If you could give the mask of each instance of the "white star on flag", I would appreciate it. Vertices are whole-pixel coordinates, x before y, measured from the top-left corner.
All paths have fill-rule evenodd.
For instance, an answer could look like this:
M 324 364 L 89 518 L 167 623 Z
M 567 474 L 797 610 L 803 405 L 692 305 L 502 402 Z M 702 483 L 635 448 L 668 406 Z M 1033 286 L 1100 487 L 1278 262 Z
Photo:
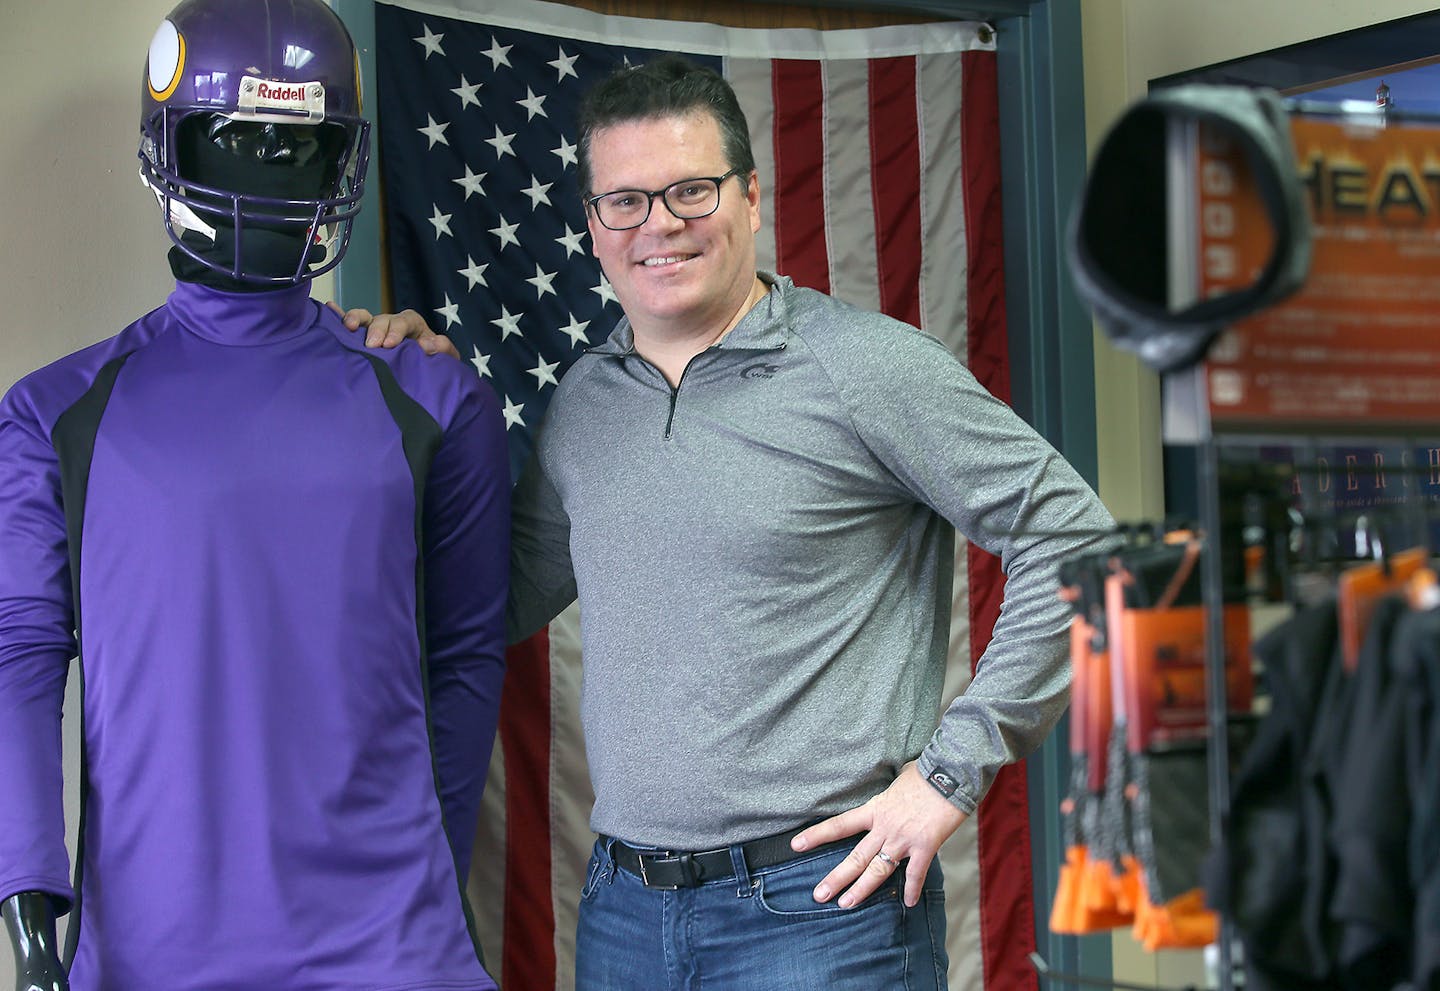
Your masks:
M 539 179 L 532 174 L 532 181 L 529 187 L 520 191 L 531 199 L 532 211 L 537 208 L 543 203 L 548 206 L 552 204 L 548 196 L 548 190 L 553 187 L 553 183 L 540 183 Z
M 498 69 L 501 64 L 512 67 L 507 54 L 513 46 L 500 46 L 492 35 L 492 47 L 482 52 L 492 60 L 492 69 Z
M 440 43 L 444 35 L 432 33 L 428 24 L 423 27 L 423 36 L 412 39 L 424 47 L 426 60 L 432 54 L 445 55 Z
M 484 273 L 489 264 L 477 264 L 471 256 L 467 254 L 466 258 L 467 266 L 456 271 L 467 280 L 469 289 L 473 290 L 477 284 L 489 287 L 484 277 Z
M 449 142 L 444 135 L 444 131 L 451 125 L 447 122 L 443 123 L 435 121 L 432 115 L 427 114 L 428 126 L 416 129 L 421 133 L 425 134 L 429 140 L 429 147 L 433 149 L 437 142 L 448 146 Z
M 453 236 L 449 224 L 452 214 L 443 214 L 439 211 L 438 204 L 434 208 L 434 213 L 429 221 L 434 226 L 436 234 L 437 242 L 442 235 Z
M 511 28 L 416 11 L 418 0 L 397 0 L 375 5 L 376 49 L 391 52 L 381 70 L 386 120 L 372 137 L 396 150 L 383 183 L 394 216 L 410 217 L 421 251 L 394 245 L 391 261 L 397 304 L 419 309 L 437 332 L 446 334 L 496 394 L 524 407 L 524 424 L 509 433 L 511 468 L 517 471 L 533 448 L 532 429 L 542 421 L 554 389 L 538 370 L 549 366 L 557 382 L 586 347 L 600 343 L 622 313 L 595 259 L 584 206 L 574 185 L 579 156 L 576 114 L 582 94 L 619 64 L 621 49 L 609 49 L 604 59 L 592 54 L 606 47 L 562 38 L 536 40 Z M 422 39 L 427 27 L 436 42 L 443 31 L 443 57 L 428 62 Z M 480 7 L 509 8 L 486 0 Z M 426 220 L 437 234 L 426 238 Z
M 560 146 L 552 150 L 552 153 L 556 155 L 561 159 L 562 167 L 577 164 L 576 145 L 568 142 L 562 133 Z
M 581 241 L 585 235 L 585 231 L 575 232 L 566 223 L 565 228 L 566 234 L 552 240 L 561 245 L 566 249 L 567 260 L 572 254 L 579 253 L 583 255 L 584 251 Z
M 573 67 L 579 55 L 568 55 L 564 52 L 563 47 L 559 47 L 557 59 L 546 63 L 557 70 L 557 83 L 561 81 L 568 75 L 578 79 L 578 75 Z
M 506 422 L 506 428 L 508 432 L 510 427 L 518 425 L 524 427 L 524 422 L 520 414 L 524 407 L 524 404 L 515 404 L 508 395 L 505 398 L 505 403 L 502 414 Z
M 558 367 L 559 362 L 549 363 L 545 362 L 543 357 L 537 356 L 537 366 L 527 371 L 537 378 L 537 389 L 543 388 L 546 384 L 557 385 L 558 381 L 554 374 L 554 370 Z
M 565 326 L 558 328 L 559 332 L 563 333 L 570 337 L 572 342 L 572 348 L 584 344 L 589 344 L 585 331 L 591 321 L 578 321 L 572 313 L 566 312 L 570 322 Z
M 535 265 L 535 276 L 524 280 L 536 288 L 537 301 L 547 294 L 556 295 L 552 284 L 558 273 L 545 273 L 539 264 Z
M 511 314 L 507 307 L 502 306 L 502 316 L 489 322 L 501 329 L 502 335 L 502 344 L 511 334 L 524 337 L 518 327 L 518 321 L 523 314 Z
M 508 154 L 513 156 L 514 152 L 511 147 L 516 135 L 512 133 L 504 133 L 498 125 L 495 128 L 495 134 L 494 138 L 484 139 L 486 143 L 492 145 L 497 153 L 497 158 L 502 158 Z
M 488 230 L 500 239 L 500 247 L 496 250 L 502 250 L 508 244 L 520 245 L 519 239 L 514 235 L 519 225 L 507 223 L 503 216 L 499 216 L 499 226 Z
M 451 180 L 461 186 L 465 191 L 465 201 L 469 199 L 472 193 L 479 193 L 482 197 L 486 195 L 480 183 L 486 178 L 487 173 L 475 174 L 467 164 L 465 171 L 465 176 Z
M 546 97 L 536 95 L 528 85 L 526 89 L 527 95 L 526 99 L 516 101 L 517 105 L 525 107 L 527 111 L 527 121 L 532 120 L 536 115 L 548 118 L 548 114 L 544 111 L 543 106 Z
M 591 287 L 591 291 L 597 293 L 603 302 L 619 302 L 608 280 L 602 273 L 599 282 L 597 286 Z
M 490 356 L 485 354 L 481 353 L 478 347 L 473 347 L 473 356 L 469 361 L 476 369 L 481 378 L 491 377 L 491 373 L 489 367 Z
M 470 84 L 463 73 L 460 78 L 460 86 L 449 90 L 460 98 L 462 111 L 466 106 L 474 105 L 478 109 L 481 105 L 476 92 L 482 87 L 481 83 Z
M 445 329 L 448 331 L 453 325 L 459 321 L 459 304 L 451 301 L 447 292 L 444 297 L 445 301 L 445 305 L 436 309 L 435 312 L 442 316 L 445 320 Z

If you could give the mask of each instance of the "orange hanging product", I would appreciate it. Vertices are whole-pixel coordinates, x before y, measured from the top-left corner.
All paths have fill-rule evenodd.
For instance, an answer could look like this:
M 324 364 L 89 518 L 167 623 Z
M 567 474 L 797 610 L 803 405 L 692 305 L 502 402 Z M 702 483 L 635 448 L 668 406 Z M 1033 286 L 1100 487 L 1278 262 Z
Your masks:
M 1200 541 L 1187 541 L 1184 556 L 1151 608 L 1129 608 L 1123 600 L 1124 588 L 1134 577 L 1117 575 L 1118 621 L 1112 625 L 1114 646 L 1120 646 L 1123 659 L 1120 699 L 1114 704 L 1125 709 L 1129 751 L 1138 754 L 1150 748 L 1201 740 L 1207 735 L 1205 655 L 1206 609 L 1201 605 L 1175 605 L 1199 561 Z M 1248 713 L 1253 705 L 1253 674 L 1249 657 L 1249 612 L 1243 604 L 1224 605 L 1224 647 L 1227 705 L 1229 712 Z
M 1081 905 L 1081 889 L 1082 875 L 1087 857 L 1085 846 L 1075 845 L 1066 849 L 1066 861 L 1060 870 L 1048 928 L 1056 934 L 1079 935 L 1089 932 L 1083 926 L 1083 915 Z
M 1084 746 L 1086 707 L 1083 702 L 1086 694 L 1089 638 L 1093 631 L 1081 615 L 1072 618 L 1070 652 L 1072 671 L 1072 705 L 1070 715 L 1070 748 L 1072 763 L 1070 792 L 1060 805 L 1064 835 L 1066 861 L 1060 869 L 1049 924 L 1051 932 L 1075 935 L 1084 933 L 1080 893 L 1081 877 L 1088 854 L 1082 827 L 1083 811 L 1082 806 L 1086 798 L 1085 778 L 1088 774 Z M 1062 586 L 1061 597 L 1072 604 L 1077 603 L 1080 593 L 1078 587 Z
M 1198 573 L 1200 541 L 1190 539 L 1181 546 L 1124 557 L 1106 592 L 1118 601 L 1111 646 L 1121 659 L 1121 680 L 1114 705 L 1125 712 L 1127 775 L 1126 795 L 1136 862 L 1127 875 L 1135 882 L 1133 936 L 1149 949 L 1206 945 L 1214 940 L 1219 921 L 1204 908 L 1198 881 L 1208 838 L 1204 831 L 1205 775 L 1204 742 L 1208 734 L 1206 656 L 1207 608 L 1200 604 Z M 1254 690 L 1249 648 L 1249 614 L 1244 604 L 1224 604 L 1225 707 L 1232 713 L 1250 712 Z M 1179 809 L 1196 813 L 1176 815 Z
M 1060 870 L 1050 922 L 1052 932 L 1078 935 L 1087 934 L 1130 924 L 1129 908 L 1121 910 L 1116 901 L 1123 891 L 1105 857 L 1091 858 L 1091 838 L 1085 834 L 1084 823 L 1098 821 L 1095 808 L 1102 799 L 1106 770 L 1105 744 L 1111 723 L 1108 652 L 1094 649 L 1096 630 L 1079 615 L 1071 621 L 1071 656 L 1073 669 L 1070 744 L 1076 774 L 1072 777 L 1071 794 L 1062 802 L 1061 809 L 1066 826 L 1066 862 Z
M 1418 611 L 1428 610 L 1440 607 L 1440 579 L 1435 570 L 1427 565 L 1418 569 L 1406 583 L 1406 597 L 1411 608 Z
M 1215 942 L 1219 934 L 1219 922 L 1217 914 L 1205 908 L 1203 892 L 1199 888 L 1190 890 L 1160 906 L 1154 905 L 1144 898 L 1144 907 L 1137 915 L 1136 923 L 1132 928 L 1132 935 L 1149 951 L 1165 949 L 1200 948 Z
M 1127 925 L 1133 921 L 1134 901 L 1128 893 L 1134 890 L 1133 885 L 1124 879 L 1132 871 L 1123 871 L 1118 874 L 1109 860 L 1092 858 L 1085 861 L 1080 876 L 1080 924 L 1083 932 L 1095 932 Z
M 1338 578 L 1337 609 L 1340 639 L 1345 670 L 1354 673 L 1369 621 L 1379 601 L 1386 595 L 1402 591 L 1411 577 L 1425 565 L 1427 555 L 1423 549 L 1415 548 L 1395 555 L 1387 562 L 1368 562 L 1346 568 Z

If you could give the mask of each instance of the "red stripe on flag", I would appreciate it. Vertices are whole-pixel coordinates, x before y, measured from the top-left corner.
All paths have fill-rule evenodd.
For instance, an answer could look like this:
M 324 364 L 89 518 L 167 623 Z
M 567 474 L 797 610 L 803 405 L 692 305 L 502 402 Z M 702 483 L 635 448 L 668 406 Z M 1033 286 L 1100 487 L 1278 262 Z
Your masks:
M 1004 285 L 1004 255 L 1000 157 L 998 153 L 1000 130 L 996 60 L 993 52 L 968 52 L 962 64 L 963 107 L 962 138 L 967 240 L 969 369 L 992 394 L 1009 404 L 1011 398 L 1007 324 Z
M 553 991 L 556 985 L 555 920 L 552 892 L 550 797 L 551 694 L 550 683 L 550 648 L 547 631 L 543 630 L 507 650 L 507 669 L 500 710 L 499 734 L 505 762 L 506 792 L 506 831 L 502 984 L 508 991 Z
M 900 57 L 871 60 L 869 67 L 869 100 L 871 169 L 877 250 L 878 284 L 882 312 L 919 328 L 922 323 L 920 293 L 922 241 L 920 190 L 920 150 L 915 57 Z
M 1010 402 L 1010 381 L 1003 273 L 1003 235 L 998 147 L 999 125 L 996 62 L 993 52 L 968 53 L 962 67 L 963 106 L 962 131 L 967 249 L 967 364 L 980 382 L 999 399 Z M 1023 762 L 1002 769 L 984 802 L 977 826 L 981 893 L 980 915 L 984 982 L 988 991 L 1034 991 L 1039 980 L 1026 958 L 1035 947 L 1032 869 L 1026 772 Z M 1004 576 L 997 558 L 971 545 L 968 560 L 972 657 L 973 666 L 990 640 L 1003 598 Z
M 775 111 L 773 141 L 775 164 L 774 215 L 777 269 L 792 278 L 796 284 L 830 292 L 829 263 L 825 226 L 824 115 L 824 86 L 821 62 L 814 60 L 775 60 L 772 67 L 772 86 Z

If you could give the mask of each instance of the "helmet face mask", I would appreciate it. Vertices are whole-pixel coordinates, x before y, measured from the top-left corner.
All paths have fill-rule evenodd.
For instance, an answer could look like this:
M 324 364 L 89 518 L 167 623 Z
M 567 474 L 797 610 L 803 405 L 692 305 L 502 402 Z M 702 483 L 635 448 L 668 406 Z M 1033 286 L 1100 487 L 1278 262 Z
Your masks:
M 151 45 L 142 87 L 140 174 L 159 202 L 165 228 L 177 250 L 204 267 L 236 281 L 262 287 L 295 284 L 332 269 L 342 259 L 361 200 L 369 151 L 369 124 L 360 115 L 360 80 L 355 48 L 341 21 L 321 0 L 185 0 L 162 23 Z

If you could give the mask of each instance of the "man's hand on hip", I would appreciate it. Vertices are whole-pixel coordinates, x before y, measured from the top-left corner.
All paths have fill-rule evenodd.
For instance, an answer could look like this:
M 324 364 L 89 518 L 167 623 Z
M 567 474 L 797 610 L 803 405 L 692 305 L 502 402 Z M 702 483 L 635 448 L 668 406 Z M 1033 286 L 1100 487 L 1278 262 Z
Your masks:
M 839 893 L 839 905 L 845 909 L 862 902 L 908 858 L 903 895 L 906 906 L 917 905 L 926 873 L 941 844 L 968 818 L 922 778 L 914 761 L 905 766 L 890 787 L 863 804 L 808 828 L 792 840 L 792 847 L 800 852 L 849 836 L 865 833 L 851 853 L 821 881 L 814 891 L 815 901 L 826 902 Z

